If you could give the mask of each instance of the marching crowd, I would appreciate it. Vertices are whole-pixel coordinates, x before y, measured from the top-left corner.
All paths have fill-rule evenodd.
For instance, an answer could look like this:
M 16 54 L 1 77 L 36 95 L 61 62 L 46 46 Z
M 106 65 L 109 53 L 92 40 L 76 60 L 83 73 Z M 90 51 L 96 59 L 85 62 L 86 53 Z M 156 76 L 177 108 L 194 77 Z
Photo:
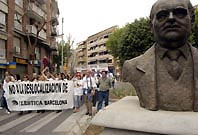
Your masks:
M 73 112 L 75 113 L 80 111 L 80 109 L 81 105 L 85 104 L 87 110 L 86 115 L 88 115 L 92 116 L 93 110 L 97 111 L 101 110 L 104 101 L 105 108 L 109 103 L 109 90 L 112 86 L 114 89 L 114 85 L 116 80 L 112 73 L 108 73 L 107 71 L 97 72 L 92 71 L 88 70 L 84 73 L 78 72 L 72 77 L 63 73 L 57 73 L 54 75 L 51 74 L 48 67 L 47 67 L 39 74 L 34 73 L 32 79 L 30 80 L 28 76 L 29 75 L 24 75 L 22 80 L 18 74 L 12 76 L 9 72 L 5 72 L 5 77 L 0 84 L 0 109 L 6 108 L 6 114 L 10 114 L 11 112 L 7 103 L 6 98 L 4 95 L 6 89 L 6 85 L 10 82 L 19 82 L 24 81 L 28 82 L 45 81 L 61 80 L 65 81 L 70 80 L 72 81 L 74 86 L 73 90 L 74 108 L 73 106 L 74 111 Z M 46 111 L 44 110 L 40 110 L 36 111 L 39 113 L 39 112 L 43 113 Z M 22 111 L 18 114 L 22 115 L 24 111 Z M 58 110 L 57 113 L 62 111 L 63 110 Z M 26 111 L 29 113 L 32 111 Z

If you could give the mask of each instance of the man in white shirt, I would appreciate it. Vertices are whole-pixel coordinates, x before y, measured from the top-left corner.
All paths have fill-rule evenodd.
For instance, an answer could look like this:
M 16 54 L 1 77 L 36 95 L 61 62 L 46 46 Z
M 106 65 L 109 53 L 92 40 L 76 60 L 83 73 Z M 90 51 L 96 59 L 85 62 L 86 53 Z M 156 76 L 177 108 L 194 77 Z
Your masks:
M 86 75 L 83 79 L 83 89 L 84 99 L 87 110 L 86 116 L 87 115 L 93 116 L 92 115 L 92 98 L 95 92 L 96 87 L 96 83 L 95 80 L 91 75 L 91 71 L 87 70 L 86 73 Z

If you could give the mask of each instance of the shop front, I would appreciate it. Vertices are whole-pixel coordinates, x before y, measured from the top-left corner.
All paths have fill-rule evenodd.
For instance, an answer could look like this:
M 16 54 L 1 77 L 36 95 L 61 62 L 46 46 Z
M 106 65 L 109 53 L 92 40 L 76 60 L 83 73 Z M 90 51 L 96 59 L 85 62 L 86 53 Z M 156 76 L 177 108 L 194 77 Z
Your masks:
M 18 58 L 14 58 L 14 59 L 16 63 L 16 68 L 14 73 L 17 74 L 19 74 L 21 79 L 22 79 L 23 76 L 27 74 L 27 67 L 28 63 L 26 59 Z
M 4 78 L 4 74 L 6 70 L 7 64 L 7 60 L 1 60 L 0 58 L 0 81 Z
M 34 63 L 34 73 L 40 74 L 38 73 L 42 72 L 40 71 L 41 67 L 41 63 L 40 60 L 35 60 Z

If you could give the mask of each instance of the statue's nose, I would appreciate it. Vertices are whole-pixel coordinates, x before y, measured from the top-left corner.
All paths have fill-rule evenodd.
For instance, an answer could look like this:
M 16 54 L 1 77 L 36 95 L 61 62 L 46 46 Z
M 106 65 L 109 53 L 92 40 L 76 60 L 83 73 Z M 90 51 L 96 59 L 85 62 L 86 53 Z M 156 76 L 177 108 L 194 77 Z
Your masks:
M 173 19 L 174 18 L 173 13 L 174 12 L 169 12 L 169 19 Z
M 167 21 L 172 24 L 175 23 L 175 17 L 173 13 L 174 12 L 169 12 L 168 20 Z

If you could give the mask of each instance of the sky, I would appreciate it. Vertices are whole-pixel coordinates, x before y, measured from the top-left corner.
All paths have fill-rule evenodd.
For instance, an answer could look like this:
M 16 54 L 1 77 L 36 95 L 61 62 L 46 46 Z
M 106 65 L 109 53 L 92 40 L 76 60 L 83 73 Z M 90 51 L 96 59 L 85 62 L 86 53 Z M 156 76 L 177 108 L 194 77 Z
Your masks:
M 96 33 L 106 29 L 112 26 L 117 25 L 122 28 L 125 24 L 130 23 L 137 19 L 141 17 L 148 17 L 150 13 L 150 10 L 152 6 L 156 1 L 157 0 L 57 0 L 58 2 L 59 9 L 60 13 L 59 18 L 59 34 L 62 34 L 62 18 L 64 18 L 63 31 L 64 35 L 64 39 L 66 39 L 70 34 L 74 42 L 74 48 L 76 45 L 76 43 L 86 40 L 88 37 Z M 197 5 L 198 4 L 198 0 L 191 0 L 191 1 L 193 5 Z

